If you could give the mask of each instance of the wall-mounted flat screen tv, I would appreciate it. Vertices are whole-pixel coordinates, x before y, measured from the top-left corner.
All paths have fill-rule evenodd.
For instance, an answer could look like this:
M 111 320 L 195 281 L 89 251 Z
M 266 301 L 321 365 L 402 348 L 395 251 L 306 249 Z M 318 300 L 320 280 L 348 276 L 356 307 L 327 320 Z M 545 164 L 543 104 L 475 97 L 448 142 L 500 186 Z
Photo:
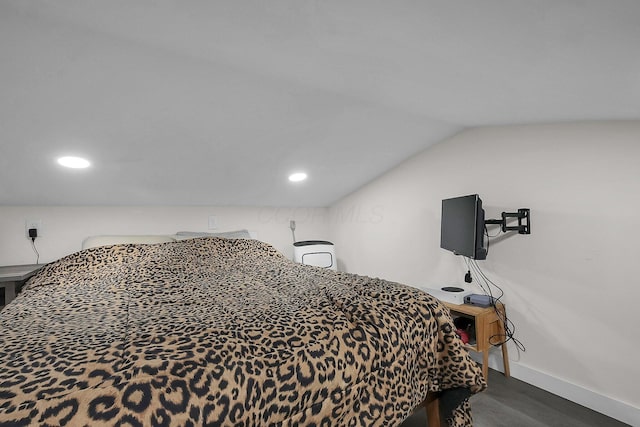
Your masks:
M 440 244 L 441 248 L 451 251 L 455 254 L 478 260 L 486 259 L 487 252 L 484 246 L 484 212 L 481 199 L 477 194 L 446 199 L 442 200 L 441 233 L 441 240 Z

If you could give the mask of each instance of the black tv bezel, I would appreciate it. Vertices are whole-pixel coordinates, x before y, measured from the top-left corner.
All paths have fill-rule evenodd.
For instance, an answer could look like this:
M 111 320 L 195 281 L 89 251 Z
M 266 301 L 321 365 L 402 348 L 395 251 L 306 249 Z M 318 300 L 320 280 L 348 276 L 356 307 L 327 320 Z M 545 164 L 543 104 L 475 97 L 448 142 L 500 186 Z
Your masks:
M 441 217 L 441 238 L 440 247 L 455 254 L 478 260 L 482 260 L 486 259 L 487 251 L 484 245 L 484 238 L 485 216 L 484 210 L 482 207 L 482 201 L 478 194 L 471 194 L 471 195 L 455 197 L 442 200 Z M 471 236 L 469 239 L 473 238 L 472 251 L 467 251 L 463 248 L 452 247 L 450 241 L 443 241 L 446 223 L 451 223 L 451 221 L 447 221 L 445 217 L 445 205 L 447 202 L 458 201 L 470 198 L 474 198 L 473 208 L 473 212 L 469 212 L 468 215 L 473 215 L 473 230 L 467 230 L 464 234 Z M 451 215 L 450 211 L 447 215 Z

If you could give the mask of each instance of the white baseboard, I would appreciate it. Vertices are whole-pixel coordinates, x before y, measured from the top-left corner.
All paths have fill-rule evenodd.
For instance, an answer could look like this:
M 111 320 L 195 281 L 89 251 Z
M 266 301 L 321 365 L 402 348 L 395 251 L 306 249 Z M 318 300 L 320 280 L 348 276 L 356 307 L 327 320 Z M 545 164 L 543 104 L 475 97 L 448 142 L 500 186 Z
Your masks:
M 611 398 L 552 376 L 516 362 L 510 360 L 510 374 L 515 378 L 549 392 L 603 414 L 632 426 L 640 426 L 640 409 L 629 404 Z M 489 359 L 489 367 L 503 373 L 503 364 L 500 352 L 490 352 Z M 482 362 L 481 354 L 471 352 L 472 358 L 477 361 Z

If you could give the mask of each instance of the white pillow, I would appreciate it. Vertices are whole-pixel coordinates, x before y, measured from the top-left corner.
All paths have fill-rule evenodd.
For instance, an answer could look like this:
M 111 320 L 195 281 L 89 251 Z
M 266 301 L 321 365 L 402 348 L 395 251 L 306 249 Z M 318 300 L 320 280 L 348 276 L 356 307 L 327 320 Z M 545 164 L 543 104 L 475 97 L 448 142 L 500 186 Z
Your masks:
M 185 231 L 177 232 L 175 236 L 176 240 L 184 240 L 196 238 L 201 237 L 217 237 L 231 239 L 251 239 L 251 235 L 247 229 L 233 231 L 213 233 L 203 232 L 191 232 Z
M 158 235 L 105 235 L 101 236 L 91 236 L 86 238 L 82 243 L 82 250 L 95 247 L 122 244 L 151 244 L 172 242 L 176 241 L 176 238 L 170 236 Z

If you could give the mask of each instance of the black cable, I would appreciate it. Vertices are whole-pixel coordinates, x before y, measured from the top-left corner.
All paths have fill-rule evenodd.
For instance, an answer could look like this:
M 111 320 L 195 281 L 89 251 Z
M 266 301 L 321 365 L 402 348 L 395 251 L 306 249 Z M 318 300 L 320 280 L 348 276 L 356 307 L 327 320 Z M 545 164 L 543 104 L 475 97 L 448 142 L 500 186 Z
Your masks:
M 476 283 L 484 293 L 490 297 L 497 316 L 503 322 L 505 333 L 492 335 L 489 339 L 490 344 L 497 346 L 503 345 L 511 339 L 520 351 L 526 351 L 524 344 L 515 337 L 515 324 L 506 316 L 506 310 L 499 310 L 497 306 L 504 294 L 503 289 L 490 280 L 479 267 L 476 260 L 465 257 L 468 271 L 473 270 L 476 276 Z M 502 231 L 502 228 L 494 235 L 489 235 L 486 223 L 484 226 L 484 233 L 487 238 L 487 254 L 489 253 L 490 239 L 499 235 Z M 491 284 L 501 292 L 497 298 L 492 295 Z M 496 337 L 505 337 L 500 342 L 492 343 L 492 339 Z
M 37 256 L 36 263 L 37 264 L 39 264 L 39 256 L 40 256 L 38 251 L 35 245 L 35 237 L 32 237 L 31 239 L 32 247 Z
M 502 231 L 500 228 L 497 233 L 493 235 L 489 235 L 487 225 L 486 227 L 486 223 L 484 226 L 484 234 L 487 238 L 486 253 L 487 256 L 489 253 L 490 243 L 490 239 L 496 237 L 503 232 Z
M 489 236 L 488 231 L 486 224 L 485 224 L 484 228 L 484 232 L 487 238 L 486 253 L 485 257 L 486 256 L 489 254 L 490 242 L 490 237 L 492 236 Z
M 474 270 L 472 271 L 476 274 L 471 275 L 476 277 L 476 284 L 481 288 L 482 292 L 486 295 L 491 295 L 491 291 L 490 289 L 486 289 L 484 284 L 483 284 L 481 280 L 478 280 L 478 272 L 476 271 L 476 267 L 471 264 L 471 259 L 467 257 L 464 257 L 465 262 L 467 266 L 468 271 Z
M 476 282 L 486 295 L 490 297 L 493 302 L 492 304 L 496 314 L 504 326 L 505 334 L 495 334 L 489 337 L 489 343 L 494 346 L 499 346 L 504 344 L 511 340 L 518 349 L 524 352 L 527 351 L 523 343 L 515 337 L 516 325 L 507 317 L 506 310 L 499 310 L 498 305 L 504 295 L 504 290 L 487 277 L 478 265 L 476 260 L 468 260 L 467 263 L 478 276 Z M 500 291 L 500 295 L 494 298 L 491 288 L 493 286 Z M 495 338 L 500 338 L 500 341 L 496 342 L 491 342 Z M 482 282 L 484 279 L 484 286 Z

